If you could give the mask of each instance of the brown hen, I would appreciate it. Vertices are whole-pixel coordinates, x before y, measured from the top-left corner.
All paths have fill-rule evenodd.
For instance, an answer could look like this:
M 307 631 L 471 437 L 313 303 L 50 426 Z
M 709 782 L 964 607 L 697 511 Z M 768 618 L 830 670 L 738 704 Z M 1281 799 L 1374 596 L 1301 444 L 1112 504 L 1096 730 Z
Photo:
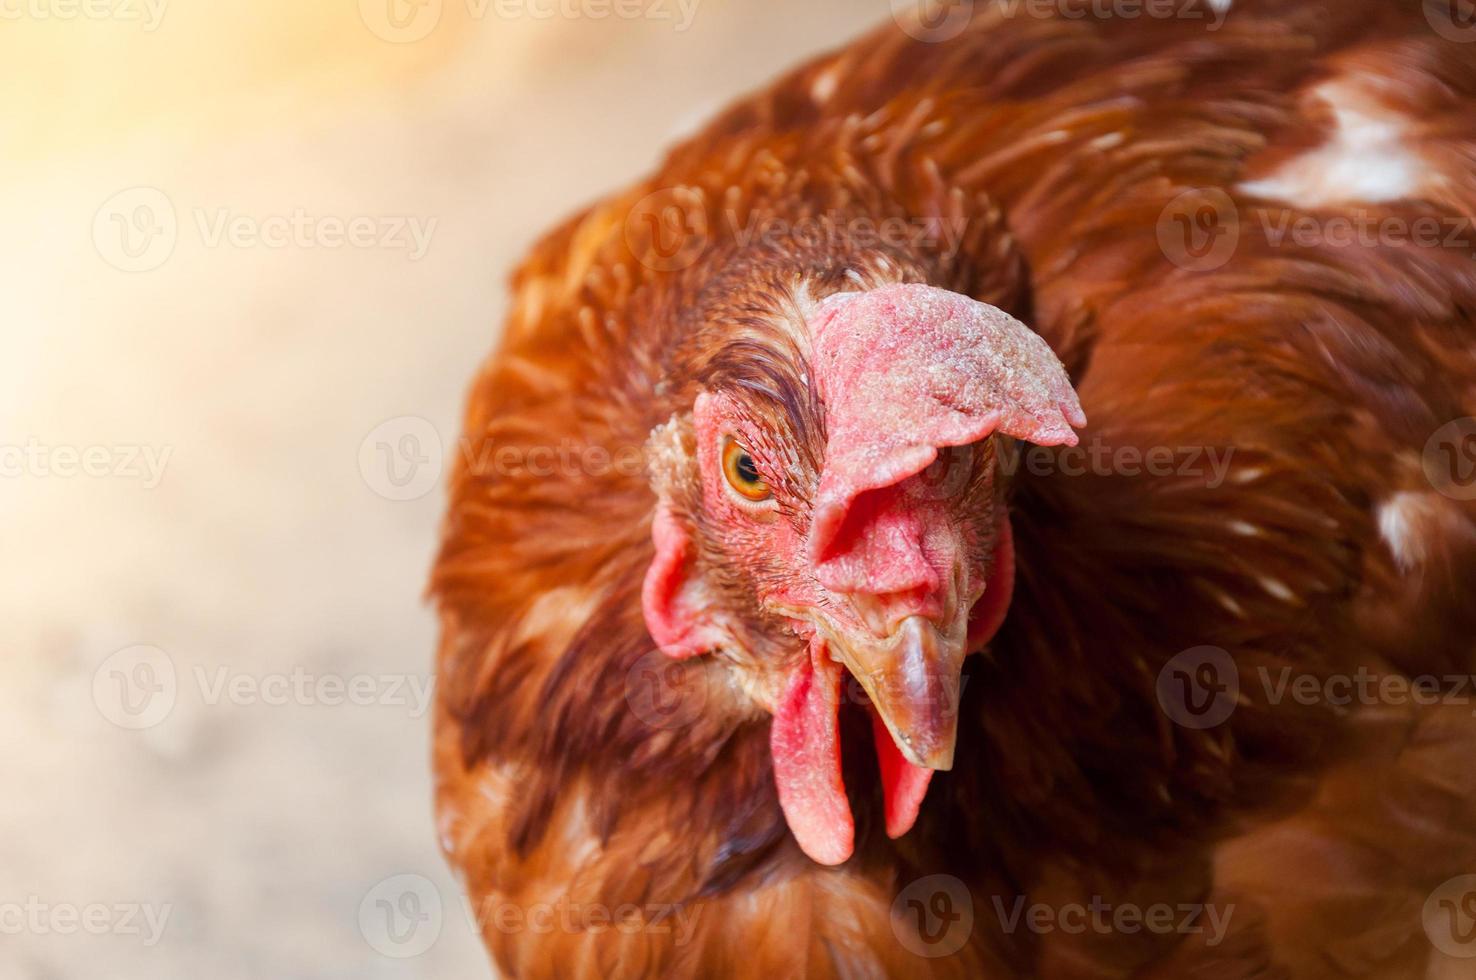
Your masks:
M 1127 11 L 1065 0 L 1052 4 L 964 4 L 886 26 L 729 109 L 640 184 L 578 215 L 545 238 L 516 275 L 512 316 L 473 389 L 433 587 L 442 621 L 435 756 L 443 847 L 464 878 L 497 966 L 516 977 L 1451 977 L 1476 975 L 1476 751 L 1470 677 L 1476 656 L 1476 26 L 1461 0 L 1147 2 Z

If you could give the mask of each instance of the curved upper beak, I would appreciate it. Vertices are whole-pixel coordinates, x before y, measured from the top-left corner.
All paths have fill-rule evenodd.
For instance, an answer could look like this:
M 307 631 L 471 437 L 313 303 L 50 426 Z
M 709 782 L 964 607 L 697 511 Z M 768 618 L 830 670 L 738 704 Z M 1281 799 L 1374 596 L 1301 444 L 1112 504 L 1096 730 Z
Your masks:
M 967 616 L 961 616 L 943 632 L 922 615 L 908 616 L 892 635 L 883 639 L 831 636 L 828 643 L 832 651 L 862 685 L 878 716 L 907 760 L 918 767 L 935 770 L 951 770 L 954 755 L 963 661 L 966 655 Z

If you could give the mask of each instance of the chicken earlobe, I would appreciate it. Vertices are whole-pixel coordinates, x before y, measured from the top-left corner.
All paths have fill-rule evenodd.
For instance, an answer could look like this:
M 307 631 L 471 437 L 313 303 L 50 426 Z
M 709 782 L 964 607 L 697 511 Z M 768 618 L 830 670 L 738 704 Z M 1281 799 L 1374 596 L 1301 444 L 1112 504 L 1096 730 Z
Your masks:
M 674 659 L 685 659 L 705 653 L 721 645 L 725 634 L 711 618 L 712 604 L 702 595 L 700 578 L 686 574 L 692 550 L 689 532 L 671 511 L 669 504 L 664 500 L 658 503 L 652 522 L 654 557 L 643 583 L 642 604 L 647 628 L 660 650 Z

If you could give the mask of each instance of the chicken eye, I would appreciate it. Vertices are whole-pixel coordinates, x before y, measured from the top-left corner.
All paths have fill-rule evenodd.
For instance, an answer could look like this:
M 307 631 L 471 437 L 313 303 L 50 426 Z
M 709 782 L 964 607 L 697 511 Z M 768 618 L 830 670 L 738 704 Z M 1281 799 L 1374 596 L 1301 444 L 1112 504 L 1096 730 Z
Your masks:
M 756 503 L 767 501 L 772 497 L 771 489 L 761 476 L 751 454 L 730 436 L 724 442 L 722 449 L 722 465 L 724 475 L 729 486 L 743 499 Z

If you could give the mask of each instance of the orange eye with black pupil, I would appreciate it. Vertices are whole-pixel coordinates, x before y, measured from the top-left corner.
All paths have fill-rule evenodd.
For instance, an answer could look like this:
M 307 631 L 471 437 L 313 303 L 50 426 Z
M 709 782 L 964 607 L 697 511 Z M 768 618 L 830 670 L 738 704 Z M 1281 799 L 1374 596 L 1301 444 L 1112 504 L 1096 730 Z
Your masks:
M 729 486 L 743 499 L 756 503 L 766 501 L 772 497 L 772 493 L 768 485 L 762 478 L 750 453 L 731 438 L 724 441 L 722 452 L 722 462 L 723 472 Z

